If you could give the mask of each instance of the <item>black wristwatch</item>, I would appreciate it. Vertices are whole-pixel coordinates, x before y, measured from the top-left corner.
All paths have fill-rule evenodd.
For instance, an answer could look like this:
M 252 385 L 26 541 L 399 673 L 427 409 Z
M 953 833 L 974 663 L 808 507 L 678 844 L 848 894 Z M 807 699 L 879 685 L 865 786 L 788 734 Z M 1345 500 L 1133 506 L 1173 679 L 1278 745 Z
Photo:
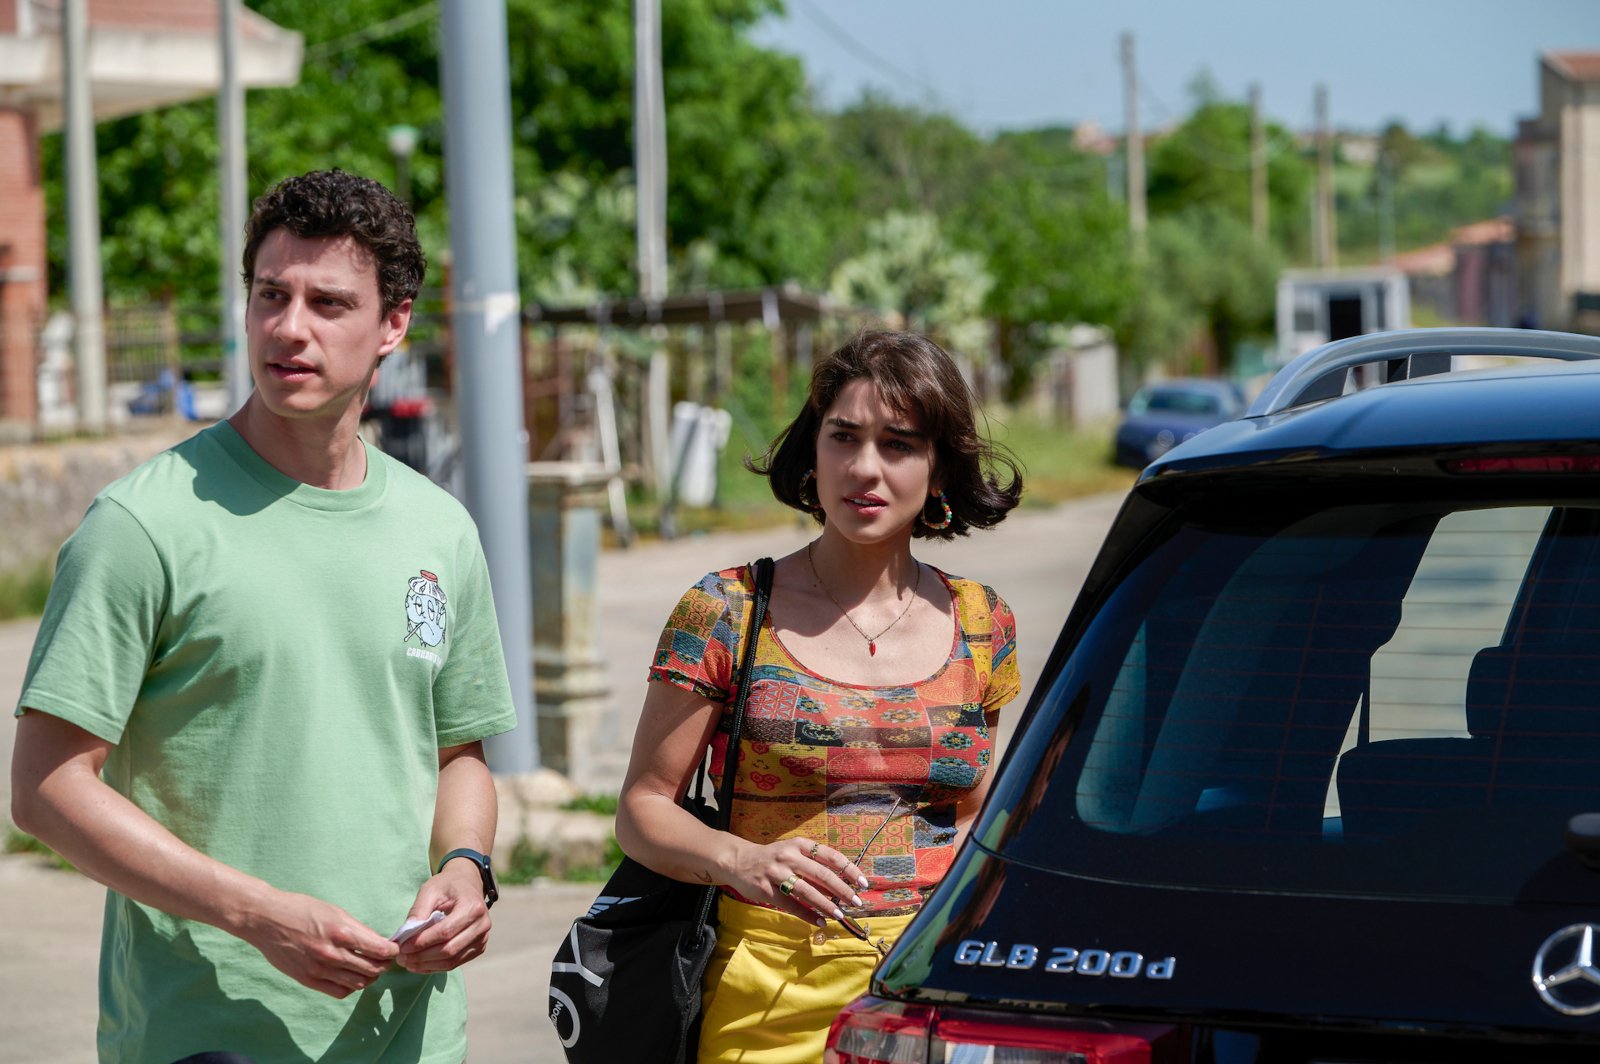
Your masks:
M 492 870 L 490 856 L 469 848 L 458 848 L 447 853 L 439 863 L 437 871 L 442 871 L 446 863 L 453 859 L 460 858 L 470 859 L 477 867 L 482 881 L 486 908 L 492 907 L 498 899 L 498 891 Z

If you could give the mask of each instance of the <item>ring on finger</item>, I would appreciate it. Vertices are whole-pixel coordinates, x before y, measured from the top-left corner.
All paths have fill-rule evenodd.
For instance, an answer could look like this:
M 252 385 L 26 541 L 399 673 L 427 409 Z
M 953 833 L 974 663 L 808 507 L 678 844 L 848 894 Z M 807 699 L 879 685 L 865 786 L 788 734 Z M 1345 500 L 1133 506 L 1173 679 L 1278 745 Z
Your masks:
M 817 857 L 818 851 L 820 847 L 820 842 L 813 842 L 808 852 L 808 857 L 814 861 Z
M 779 892 L 786 896 L 791 895 L 799 878 L 798 873 L 792 873 L 778 885 Z

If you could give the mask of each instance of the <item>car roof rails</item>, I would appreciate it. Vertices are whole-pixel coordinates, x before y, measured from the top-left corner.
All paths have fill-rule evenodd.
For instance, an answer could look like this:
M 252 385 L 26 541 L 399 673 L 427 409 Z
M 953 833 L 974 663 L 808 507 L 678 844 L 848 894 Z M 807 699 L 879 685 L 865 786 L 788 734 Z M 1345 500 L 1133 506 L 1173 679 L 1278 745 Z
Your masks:
M 1551 331 L 1502 328 L 1421 328 L 1366 334 L 1332 342 L 1306 352 L 1285 365 L 1258 396 L 1244 417 L 1262 417 L 1344 395 L 1350 370 L 1360 366 L 1384 364 L 1383 383 L 1452 372 L 1452 355 L 1493 355 L 1578 361 L 1600 358 L 1600 337 Z

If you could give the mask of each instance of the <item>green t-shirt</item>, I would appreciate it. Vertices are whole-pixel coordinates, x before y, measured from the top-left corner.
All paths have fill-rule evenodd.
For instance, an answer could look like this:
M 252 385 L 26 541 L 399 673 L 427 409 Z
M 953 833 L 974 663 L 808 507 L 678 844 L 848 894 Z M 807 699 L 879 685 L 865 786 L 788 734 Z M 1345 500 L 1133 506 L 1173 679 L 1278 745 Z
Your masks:
M 273 469 L 224 421 L 164 453 L 104 489 L 64 548 L 18 705 L 57 715 L 114 744 L 103 775 L 108 783 L 194 848 L 282 889 L 327 899 L 385 936 L 400 926 L 426 877 L 438 774 L 437 750 L 510 730 L 515 723 L 488 577 L 475 527 L 462 507 L 430 482 L 369 446 L 365 483 L 347 492 L 309 487 Z M 300 986 L 245 942 L 206 924 L 185 921 L 108 891 L 101 955 L 99 1043 L 102 1061 L 164 1063 L 207 1049 L 242 1052 L 257 1063 L 321 1061 L 461 1061 L 465 1054 L 465 997 L 458 975 L 418 976 L 394 967 L 365 991 L 340 1001 Z

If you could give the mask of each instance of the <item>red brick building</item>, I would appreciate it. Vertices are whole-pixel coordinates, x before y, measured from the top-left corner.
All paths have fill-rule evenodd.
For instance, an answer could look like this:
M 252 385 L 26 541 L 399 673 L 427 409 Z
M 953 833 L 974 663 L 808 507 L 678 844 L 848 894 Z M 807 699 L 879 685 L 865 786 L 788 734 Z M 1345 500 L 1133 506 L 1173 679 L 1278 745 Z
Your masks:
M 0 437 L 31 434 L 37 415 L 37 336 L 46 312 L 46 212 L 39 152 L 40 137 L 59 130 L 62 120 L 61 0 L 0 0 Z M 220 60 L 218 0 L 86 0 L 88 72 L 95 118 L 105 120 L 214 94 L 219 82 Z M 294 84 L 299 74 L 302 39 L 244 8 L 239 21 L 241 81 L 250 88 Z M 51 204 L 56 224 L 65 226 L 64 205 Z

